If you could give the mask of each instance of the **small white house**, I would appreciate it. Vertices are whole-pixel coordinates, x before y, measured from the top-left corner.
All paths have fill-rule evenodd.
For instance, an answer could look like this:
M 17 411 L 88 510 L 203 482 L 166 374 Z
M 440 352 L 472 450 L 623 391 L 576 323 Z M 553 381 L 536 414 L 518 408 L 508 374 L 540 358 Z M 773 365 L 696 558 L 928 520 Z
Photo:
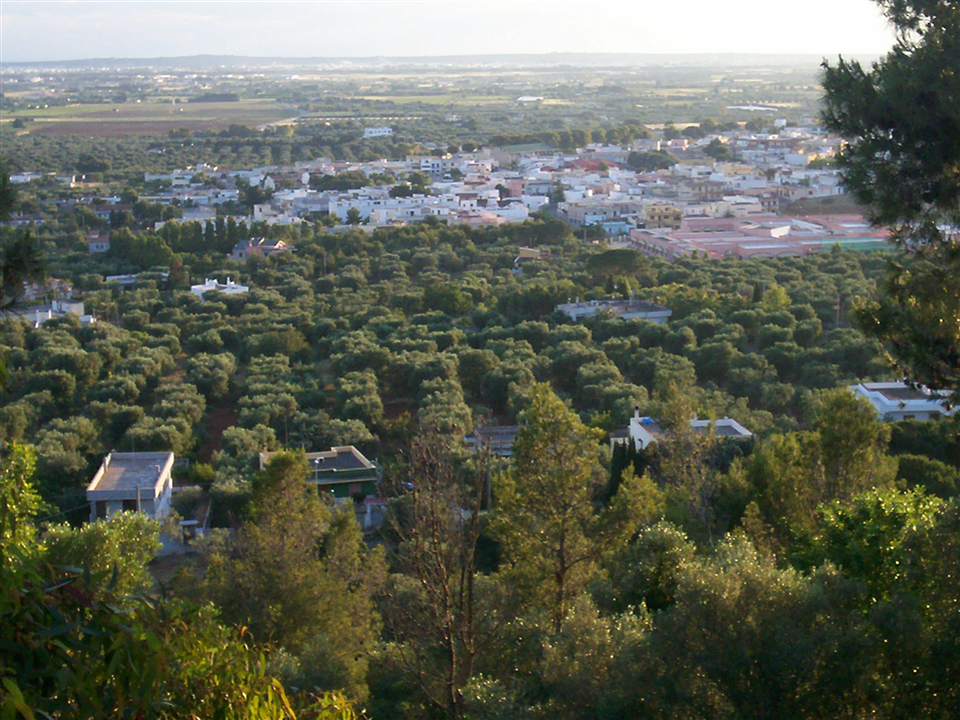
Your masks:
M 98 232 L 93 232 L 88 234 L 87 238 L 89 254 L 103 253 L 109 251 L 110 247 L 109 235 L 102 235 Z
M 85 314 L 84 302 L 67 299 L 56 299 L 49 305 L 29 307 L 16 311 L 19 316 L 33 323 L 34 327 L 38 327 L 48 320 L 64 317 L 69 314 L 77 315 L 82 326 L 97 322 L 93 315 Z
M 580 301 L 558 305 L 556 310 L 566 315 L 575 321 L 605 313 L 618 316 L 624 319 L 644 319 L 659 324 L 665 323 L 672 314 L 670 309 L 651 302 L 632 298 L 628 299 Z
M 393 129 L 390 127 L 368 127 L 364 129 L 364 138 L 391 136 L 393 135 Z
M 611 439 L 611 445 L 627 445 L 632 441 L 636 449 L 644 449 L 654 442 L 662 442 L 665 437 L 665 431 L 657 419 L 640 415 L 638 408 L 631 420 L 626 433 L 616 433 Z M 753 437 L 752 433 L 732 418 L 725 417 L 715 420 L 693 418 L 690 422 L 691 429 L 698 434 L 706 435 L 712 431 L 717 438 L 746 440 Z
M 923 386 L 911 387 L 902 382 L 880 382 L 878 383 L 862 383 L 848 388 L 856 395 L 869 401 L 877 411 L 879 419 L 885 421 L 897 421 L 913 419 L 920 421 L 934 420 L 946 416 L 952 416 L 957 408 L 949 407 L 948 402 L 950 395 L 948 391 L 931 390 Z
M 248 286 L 238 284 L 228 277 L 226 283 L 220 283 L 216 280 L 207 278 L 204 284 L 191 286 L 191 292 L 202 299 L 205 293 L 215 290 L 229 295 L 246 293 L 250 290 Z
M 113 452 L 107 455 L 86 490 L 86 497 L 90 505 L 90 522 L 105 519 L 120 511 L 131 511 L 142 512 L 153 518 L 166 517 L 171 512 L 172 482 L 171 472 L 174 462 L 174 454 L 170 452 L 123 453 Z

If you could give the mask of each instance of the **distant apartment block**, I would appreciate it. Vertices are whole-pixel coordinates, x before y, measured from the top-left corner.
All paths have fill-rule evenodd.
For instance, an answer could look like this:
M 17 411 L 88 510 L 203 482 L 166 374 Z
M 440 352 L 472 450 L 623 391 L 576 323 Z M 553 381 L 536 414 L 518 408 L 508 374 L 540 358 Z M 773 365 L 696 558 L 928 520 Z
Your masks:
M 602 197 L 592 197 L 583 200 L 561 203 L 560 208 L 563 219 L 577 227 L 582 227 L 637 214 L 642 211 L 642 203 L 635 199 L 621 199 L 613 200 Z
M 393 129 L 390 127 L 368 127 L 364 129 L 364 139 L 369 138 L 391 136 L 393 135 Z
M 464 439 L 466 447 L 472 454 L 485 450 L 502 457 L 511 457 L 513 453 L 513 445 L 519 432 L 519 426 L 478 426 L 473 434 L 466 435 Z
M 647 228 L 666 228 L 675 230 L 681 228 L 682 213 L 681 209 L 677 206 L 666 203 L 651 203 L 642 206 L 639 217 Z

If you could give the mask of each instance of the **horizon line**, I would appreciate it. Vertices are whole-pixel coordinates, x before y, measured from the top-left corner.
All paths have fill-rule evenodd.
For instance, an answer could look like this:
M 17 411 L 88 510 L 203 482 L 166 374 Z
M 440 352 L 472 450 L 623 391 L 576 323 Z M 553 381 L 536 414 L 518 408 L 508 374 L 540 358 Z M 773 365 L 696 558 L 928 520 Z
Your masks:
M 358 56 L 336 55 L 325 56 L 283 55 L 254 55 L 223 53 L 200 53 L 188 55 L 153 56 L 124 56 L 67 58 L 43 60 L 2 60 L 3 67 L 13 66 L 122 63 L 141 63 L 223 59 L 233 61 L 302 63 L 335 62 L 369 63 L 390 61 L 409 62 L 433 62 L 458 59 L 535 58 L 546 59 L 568 57 L 597 58 L 687 58 L 691 59 L 704 58 L 720 59 L 730 57 L 749 59 L 753 58 L 809 60 L 826 58 L 822 53 L 782 53 L 737 51 L 733 52 L 640 52 L 602 52 L 553 51 L 539 53 L 521 52 L 499 53 L 475 53 L 424 55 L 368 55 Z M 846 57 L 879 58 L 884 53 L 851 53 Z

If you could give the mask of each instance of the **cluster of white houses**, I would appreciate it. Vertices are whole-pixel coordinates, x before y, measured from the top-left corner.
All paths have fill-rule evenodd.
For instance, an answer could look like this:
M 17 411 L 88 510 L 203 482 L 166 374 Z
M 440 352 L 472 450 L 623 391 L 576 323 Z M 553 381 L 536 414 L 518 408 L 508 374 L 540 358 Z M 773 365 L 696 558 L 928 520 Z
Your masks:
M 111 452 L 105 458 L 87 487 L 86 498 L 90 508 L 89 517 L 91 522 L 108 518 L 118 512 L 127 511 L 141 512 L 154 518 L 161 519 L 170 515 L 174 490 L 172 473 L 175 460 L 173 452 Z M 337 446 L 328 451 L 307 453 L 310 470 L 304 481 L 315 486 L 318 492 L 327 495 L 336 503 L 344 503 L 350 500 L 357 501 L 356 510 L 358 520 L 363 528 L 371 528 L 382 522 L 385 504 L 377 495 L 380 469 L 353 446 Z M 275 452 L 260 453 L 260 466 L 262 470 Z
M 866 249 L 885 245 L 886 232 L 873 230 L 857 216 L 780 217 L 782 203 L 811 198 L 829 198 L 843 193 L 837 170 L 812 161 L 831 158 L 840 146 L 841 139 L 827 135 L 812 119 L 793 127 L 778 120 L 776 132 L 758 133 L 741 129 L 709 135 L 701 139 L 637 139 L 628 146 L 593 144 L 569 152 L 541 143 L 489 148 L 466 152 L 411 155 L 401 160 L 384 159 L 363 163 L 319 158 L 290 165 L 225 170 L 202 163 L 166 174 L 145 174 L 145 180 L 168 182 L 168 188 L 142 200 L 181 206 L 184 219 L 212 223 L 225 206 L 240 201 L 238 182 L 259 186 L 273 194 L 269 201 L 254 207 L 250 219 L 271 224 L 292 224 L 329 216 L 341 223 L 358 220 L 369 228 L 414 223 L 431 217 L 445 223 L 478 226 L 522 221 L 547 205 L 575 227 L 598 225 L 609 235 L 646 253 L 671 259 L 696 252 L 713 257 L 748 257 L 819 252 L 836 244 Z M 374 184 L 351 190 L 315 190 L 310 182 L 318 176 L 335 176 L 346 172 L 402 182 L 416 172 L 429 177 L 433 184 L 423 191 L 391 192 L 391 184 Z M 677 158 L 673 165 L 663 170 L 636 172 L 629 165 L 630 154 L 665 150 Z M 120 197 L 80 199 L 103 218 L 125 206 Z M 737 160 L 716 162 L 703 151 L 719 140 Z M 90 253 L 103 252 L 110 246 L 107 238 L 90 237 Z M 364 137 L 390 136 L 391 127 L 368 127 Z
M 86 489 L 90 521 L 103 520 L 120 511 L 142 512 L 156 519 L 170 515 L 174 490 L 172 474 L 175 459 L 173 452 L 110 452 L 104 460 Z M 386 502 L 379 495 L 380 469 L 354 446 L 336 446 L 327 451 L 307 453 L 308 473 L 304 479 L 337 504 L 354 502 L 357 520 L 365 530 L 380 526 L 385 516 Z M 849 390 L 871 403 L 882 421 L 918 420 L 929 421 L 953 415 L 955 409 L 950 404 L 950 394 L 921 387 L 912 387 L 902 382 L 877 382 L 852 385 Z M 670 434 L 658 419 L 641 415 L 638 407 L 628 426 L 610 433 L 611 446 L 631 446 L 639 451 L 656 443 L 670 442 Z M 486 451 L 505 458 L 511 457 L 520 426 L 481 426 L 464 438 L 470 452 Z M 727 441 L 748 441 L 754 435 L 736 420 L 725 417 L 716 419 L 691 419 L 689 425 L 694 433 L 711 436 Z M 275 452 L 262 452 L 259 467 L 264 468 Z

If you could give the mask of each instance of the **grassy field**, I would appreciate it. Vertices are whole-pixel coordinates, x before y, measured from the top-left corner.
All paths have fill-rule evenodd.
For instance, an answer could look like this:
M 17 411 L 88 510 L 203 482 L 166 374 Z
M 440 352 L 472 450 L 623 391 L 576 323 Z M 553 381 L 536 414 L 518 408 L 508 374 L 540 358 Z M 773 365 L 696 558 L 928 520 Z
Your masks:
M 186 128 L 192 131 L 221 129 L 233 124 L 256 126 L 281 120 L 296 115 L 296 112 L 271 100 L 247 100 L 233 103 L 161 103 L 157 102 L 77 105 L 28 110 L 17 113 L 4 113 L 3 122 L 12 121 L 18 117 L 29 118 L 26 128 L 31 133 L 56 135 L 73 134 L 100 137 L 117 137 L 127 135 L 147 135 L 164 134 L 172 129 Z
M 224 75 L 216 84 L 217 92 L 233 92 L 248 99 L 233 103 L 177 103 L 192 92 L 187 83 L 180 87 L 144 79 L 139 102 L 112 103 L 117 94 L 108 88 L 98 91 L 107 102 L 36 109 L 38 105 L 64 95 L 60 81 L 7 93 L 7 106 L 20 108 L 0 114 L 0 124 L 6 129 L 15 118 L 30 119 L 18 133 L 39 136 L 79 135 L 97 139 L 130 136 L 164 136 L 180 127 L 195 132 L 219 131 L 235 123 L 257 128 L 276 123 L 309 121 L 333 124 L 343 122 L 404 122 L 424 140 L 436 133 L 444 143 L 472 132 L 481 137 L 505 131 L 514 134 L 564 128 L 608 126 L 623 123 L 698 122 L 708 116 L 721 121 L 745 121 L 758 116 L 737 106 L 761 105 L 793 122 L 818 111 L 820 91 L 815 67 L 793 69 L 665 67 L 592 69 L 582 68 L 536 68 L 467 68 L 455 70 L 416 68 L 350 69 L 315 71 L 281 79 L 259 76 Z M 463 124 L 455 128 L 444 117 L 453 114 L 462 116 Z M 544 97 L 540 103 L 516 103 L 521 96 Z M 114 79 L 117 88 L 129 79 L 121 73 Z
M 434 95 L 429 94 L 417 95 L 358 95 L 353 99 L 371 101 L 388 102 L 396 104 L 412 104 L 421 103 L 431 105 L 479 105 L 504 104 L 513 101 L 515 97 L 489 95 L 467 96 L 457 93 L 449 93 Z

